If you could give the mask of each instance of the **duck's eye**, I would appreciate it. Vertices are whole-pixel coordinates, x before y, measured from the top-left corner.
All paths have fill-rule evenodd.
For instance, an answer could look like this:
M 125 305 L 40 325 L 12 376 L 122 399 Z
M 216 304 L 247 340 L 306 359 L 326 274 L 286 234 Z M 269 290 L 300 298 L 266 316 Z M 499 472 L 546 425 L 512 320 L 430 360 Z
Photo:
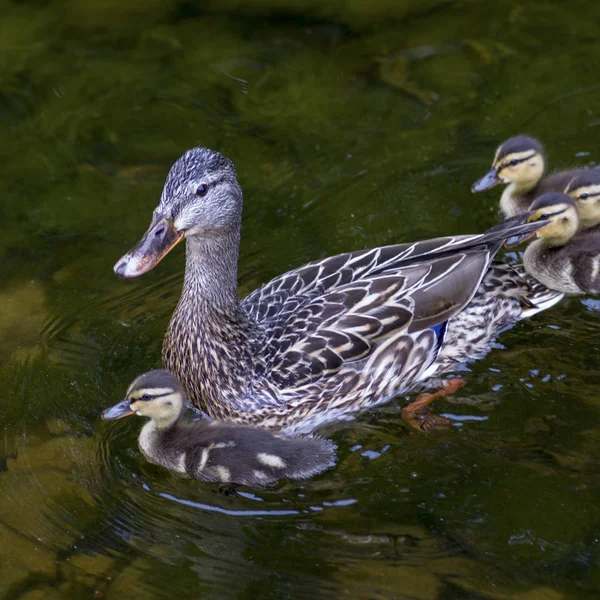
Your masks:
M 196 196 L 200 197 L 204 197 L 207 194 L 208 190 L 208 185 L 206 184 L 200 184 L 197 188 L 195 192 Z
M 583 193 L 577 198 L 580 200 L 584 200 L 588 199 L 589 195 L 589 193 Z
M 148 401 L 152 399 L 152 396 L 149 394 L 143 394 L 140 399 L 144 401 Z
M 513 159 L 507 164 L 510 166 L 515 166 L 519 163 L 518 159 Z
M 544 213 L 540 215 L 539 220 L 545 220 L 549 219 L 549 215 L 550 216 L 548 213 Z

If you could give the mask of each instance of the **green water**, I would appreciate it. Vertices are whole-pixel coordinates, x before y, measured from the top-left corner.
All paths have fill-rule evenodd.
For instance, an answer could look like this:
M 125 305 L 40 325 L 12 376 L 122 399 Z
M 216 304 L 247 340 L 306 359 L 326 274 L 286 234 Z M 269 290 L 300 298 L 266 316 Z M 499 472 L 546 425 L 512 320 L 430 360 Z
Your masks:
M 140 422 L 101 423 L 99 413 L 120 399 L 132 377 L 159 364 L 162 336 L 179 294 L 184 262 L 183 247 L 140 280 L 117 281 L 111 266 L 145 231 L 170 164 L 188 147 L 203 143 L 233 158 L 246 195 L 239 289 L 242 295 L 279 273 L 312 259 L 353 249 L 448 234 L 481 231 L 497 222 L 497 192 L 471 196 L 470 184 L 487 170 L 497 142 L 522 130 L 544 139 L 552 166 L 596 163 L 600 122 L 600 4 L 592 2 L 365 1 L 326 3 L 314 0 L 178 1 L 3 1 L 0 34 L 0 390 L 0 598 L 80 598 L 222 598 L 575 599 L 600 596 L 600 302 L 573 298 L 502 335 L 497 348 L 465 374 L 469 385 L 434 408 L 454 418 L 451 430 L 421 436 L 408 430 L 399 416 L 402 398 L 349 424 L 324 430 L 340 447 L 337 467 L 312 480 L 224 497 L 214 486 L 181 480 L 145 462 L 135 445 Z

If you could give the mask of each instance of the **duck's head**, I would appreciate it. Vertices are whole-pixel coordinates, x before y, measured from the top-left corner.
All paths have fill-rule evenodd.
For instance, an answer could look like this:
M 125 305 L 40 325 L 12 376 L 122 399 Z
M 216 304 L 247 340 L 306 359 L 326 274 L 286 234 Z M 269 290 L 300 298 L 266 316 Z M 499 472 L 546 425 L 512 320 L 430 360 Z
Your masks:
M 564 191 L 575 201 L 579 213 L 580 223 L 582 228 L 587 229 L 600 224 L 600 168 L 583 170 L 573 177 Z
M 102 413 L 102 418 L 106 420 L 113 420 L 123 418 L 134 414 L 151 418 L 155 421 L 159 427 L 167 427 L 178 419 L 183 409 L 185 402 L 185 394 L 175 376 L 166 370 L 153 370 L 138 376 L 132 383 L 127 391 L 125 399 Z
M 541 238 L 548 246 L 555 247 L 564 246 L 575 234 L 579 227 L 579 217 L 575 203 L 570 197 L 562 193 L 547 193 L 540 196 L 531 204 L 527 222 L 547 222 L 534 232 L 523 236 L 517 236 L 506 241 L 506 246 L 512 247 L 533 237 Z
M 115 264 L 114 271 L 119 277 L 130 278 L 139 276 L 154 268 L 167 253 L 184 238 L 194 236 L 209 237 L 239 231 L 241 220 L 242 192 L 237 180 L 233 163 L 221 154 L 203 147 L 197 147 L 189 150 L 174 163 L 167 177 L 159 204 L 156 208 L 149 228 L 138 244 Z
M 542 177 L 545 167 L 544 151 L 542 145 L 538 140 L 526 135 L 520 135 L 509 138 L 497 148 L 490 171 L 472 185 L 472 192 L 480 192 L 502 183 L 514 183 L 519 189 L 531 189 L 535 187 Z

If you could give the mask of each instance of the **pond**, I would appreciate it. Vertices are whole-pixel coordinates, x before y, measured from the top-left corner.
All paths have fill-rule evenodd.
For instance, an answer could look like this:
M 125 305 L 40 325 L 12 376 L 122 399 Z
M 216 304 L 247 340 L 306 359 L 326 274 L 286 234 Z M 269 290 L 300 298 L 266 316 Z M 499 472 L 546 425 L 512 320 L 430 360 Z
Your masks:
M 436 401 L 433 410 L 451 418 L 451 428 L 422 435 L 408 428 L 399 416 L 407 397 L 321 431 L 339 446 L 338 465 L 313 479 L 225 496 L 215 486 L 180 479 L 142 459 L 136 441 L 141 421 L 101 422 L 99 413 L 119 400 L 135 375 L 159 366 L 162 337 L 181 290 L 184 256 L 180 247 L 147 276 L 129 281 L 117 280 L 111 267 L 147 227 L 170 165 L 185 149 L 202 143 L 233 159 L 245 196 L 240 272 L 241 296 L 278 274 L 313 259 L 355 249 L 451 234 L 480 232 L 498 222 L 498 189 L 472 196 L 469 186 L 489 168 L 497 142 L 522 131 L 542 138 L 552 167 L 595 164 L 600 158 L 596 137 L 600 130 L 600 4 L 582 1 L 534 3 L 432 0 L 328 3 L 303 0 L 154 0 L 125 3 L 112 0 L 4 1 L 0 33 L 0 164 L 1 198 L 0 381 L 2 392 L 0 464 L 0 597 L 9 599 L 70 598 L 293 598 L 504 599 L 553 600 L 598 597 L 600 588 L 600 301 L 574 297 L 503 333 L 491 353 L 461 372 L 468 384 L 452 396 Z

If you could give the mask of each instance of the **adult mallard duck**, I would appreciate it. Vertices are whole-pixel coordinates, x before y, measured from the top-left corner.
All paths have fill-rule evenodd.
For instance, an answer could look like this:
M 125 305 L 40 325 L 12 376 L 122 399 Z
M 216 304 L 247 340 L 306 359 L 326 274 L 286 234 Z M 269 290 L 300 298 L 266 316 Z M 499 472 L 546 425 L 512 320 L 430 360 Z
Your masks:
M 543 178 L 546 162 L 542 144 L 536 139 L 526 135 L 518 135 L 505 140 L 496 150 L 490 171 L 480 179 L 475 182 L 471 188 L 474 193 L 486 190 L 498 184 L 508 184 L 501 197 L 500 208 L 507 218 L 527 212 L 532 201 L 542 194 L 550 192 L 562 192 L 569 183 L 583 169 L 574 169 L 556 172 Z
M 529 244 L 524 255 L 524 265 L 527 272 L 549 288 L 568 294 L 600 294 L 600 226 L 582 230 L 576 205 L 572 198 L 562 193 L 549 193 L 541 196 L 532 203 L 528 221 L 542 223 L 543 227 L 534 232 L 510 241 L 511 245 L 534 236 L 536 240 Z M 600 222 L 600 203 L 594 202 L 589 213 L 590 222 Z
M 231 483 L 252 486 L 263 486 L 272 484 L 282 478 L 299 479 L 311 477 L 335 464 L 335 446 L 331 441 L 317 437 L 288 438 L 277 436 L 263 429 L 237 425 L 218 421 L 186 422 L 182 417 L 188 399 L 173 373 L 163 370 L 153 370 L 137 377 L 129 387 L 125 399 L 102 413 L 102 418 L 108 420 L 119 419 L 133 414 L 150 418 L 149 422 L 143 427 L 139 437 L 139 447 L 149 461 L 204 482 Z
M 183 382 L 194 405 L 214 418 L 229 419 L 296 432 L 308 431 L 325 422 L 340 419 L 357 410 L 371 407 L 414 387 L 448 364 L 455 365 L 470 347 L 481 350 L 510 316 L 512 322 L 557 302 L 561 296 L 523 278 L 509 268 L 503 271 L 505 278 L 487 277 L 494 254 L 509 236 L 538 229 L 541 224 L 520 224 L 520 218 L 503 223 L 484 234 L 447 237 L 354 252 L 316 261 L 277 277 L 239 302 L 237 291 L 237 267 L 241 227 L 242 195 L 233 164 L 221 154 L 201 147 L 187 151 L 172 167 L 151 224 L 141 241 L 114 265 L 117 276 L 134 278 L 152 269 L 179 241 L 186 238 L 186 267 L 182 295 L 168 327 L 163 346 L 163 364 Z

